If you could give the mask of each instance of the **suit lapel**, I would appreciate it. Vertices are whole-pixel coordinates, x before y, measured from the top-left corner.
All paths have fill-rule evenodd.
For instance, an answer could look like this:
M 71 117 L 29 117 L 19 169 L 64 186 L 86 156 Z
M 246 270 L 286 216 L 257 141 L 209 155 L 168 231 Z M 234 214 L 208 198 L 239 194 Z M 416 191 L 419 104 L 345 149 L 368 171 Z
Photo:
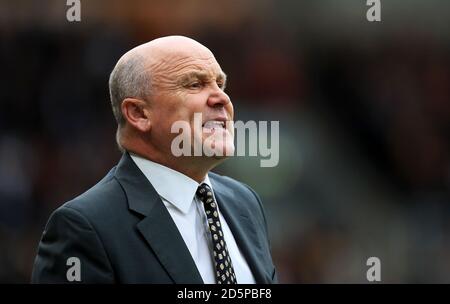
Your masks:
M 203 283 L 202 279 L 187 247 L 169 213 L 160 198 L 158 194 L 151 184 L 135 164 L 128 153 L 124 153 L 116 171 L 116 176 L 126 193 L 128 199 L 129 209 L 144 216 L 144 218 L 137 224 L 137 228 L 152 249 L 163 266 L 175 283 L 180 284 L 186 284 L 190 283 L 199 284 Z
M 166 270 L 177 284 L 202 284 L 203 281 L 186 245 L 166 208 L 161 201 L 160 207 L 155 207 L 150 214 L 137 225 L 140 232 L 151 247 Z
M 231 230 L 239 248 L 242 252 L 254 276 L 257 283 L 262 284 L 270 282 L 268 275 L 265 271 L 261 259 L 258 255 L 259 253 L 262 257 L 262 251 L 254 224 L 250 218 L 250 215 L 243 205 L 246 203 L 238 200 L 232 192 L 227 190 L 227 188 L 219 183 L 215 179 L 211 178 L 211 182 L 213 186 L 213 190 L 221 212 L 222 212 L 225 219 Z

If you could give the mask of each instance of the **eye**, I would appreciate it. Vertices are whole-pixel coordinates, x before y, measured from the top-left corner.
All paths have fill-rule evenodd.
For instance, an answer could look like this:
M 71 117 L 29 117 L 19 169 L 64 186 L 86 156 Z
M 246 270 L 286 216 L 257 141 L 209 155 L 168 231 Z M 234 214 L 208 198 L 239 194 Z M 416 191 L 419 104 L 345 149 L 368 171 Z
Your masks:
M 203 84 L 200 82 L 193 82 L 187 85 L 187 87 L 191 89 L 198 89 L 203 87 Z
M 223 91 L 225 88 L 225 83 L 222 81 L 218 81 L 216 82 L 220 89 L 221 88 Z

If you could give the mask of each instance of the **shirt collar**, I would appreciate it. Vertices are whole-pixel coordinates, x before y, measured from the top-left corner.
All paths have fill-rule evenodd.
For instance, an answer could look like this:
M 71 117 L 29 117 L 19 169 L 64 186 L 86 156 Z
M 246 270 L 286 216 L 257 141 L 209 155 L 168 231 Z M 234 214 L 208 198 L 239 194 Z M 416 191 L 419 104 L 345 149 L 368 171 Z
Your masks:
M 185 214 L 187 213 L 194 198 L 197 190 L 200 184 L 189 177 L 177 171 L 134 154 L 130 153 L 131 158 L 146 177 L 160 196 L 176 207 Z M 207 174 L 203 183 L 207 184 L 212 189 L 211 183 Z

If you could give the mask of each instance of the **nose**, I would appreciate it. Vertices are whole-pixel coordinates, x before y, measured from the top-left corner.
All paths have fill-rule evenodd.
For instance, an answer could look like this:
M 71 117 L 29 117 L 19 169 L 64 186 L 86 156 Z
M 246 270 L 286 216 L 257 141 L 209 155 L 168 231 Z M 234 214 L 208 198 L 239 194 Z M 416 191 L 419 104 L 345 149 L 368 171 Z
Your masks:
M 211 107 L 224 107 L 229 104 L 231 103 L 231 101 L 228 95 L 216 84 L 214 84 L 214 87 L 211 92 L 208 98 L 207 104 Z

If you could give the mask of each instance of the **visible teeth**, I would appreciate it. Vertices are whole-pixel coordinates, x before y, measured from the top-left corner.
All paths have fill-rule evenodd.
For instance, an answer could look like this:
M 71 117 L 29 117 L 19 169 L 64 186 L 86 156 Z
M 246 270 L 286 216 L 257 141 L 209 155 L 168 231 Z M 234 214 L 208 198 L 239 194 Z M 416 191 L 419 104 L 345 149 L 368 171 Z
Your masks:
M 206 123 L 205 121 L 204 127 L 207 128 L 213 129 L 214 128 L 223 128 L 225 125 L 226 124 L 222 121 L 207 121 Z

